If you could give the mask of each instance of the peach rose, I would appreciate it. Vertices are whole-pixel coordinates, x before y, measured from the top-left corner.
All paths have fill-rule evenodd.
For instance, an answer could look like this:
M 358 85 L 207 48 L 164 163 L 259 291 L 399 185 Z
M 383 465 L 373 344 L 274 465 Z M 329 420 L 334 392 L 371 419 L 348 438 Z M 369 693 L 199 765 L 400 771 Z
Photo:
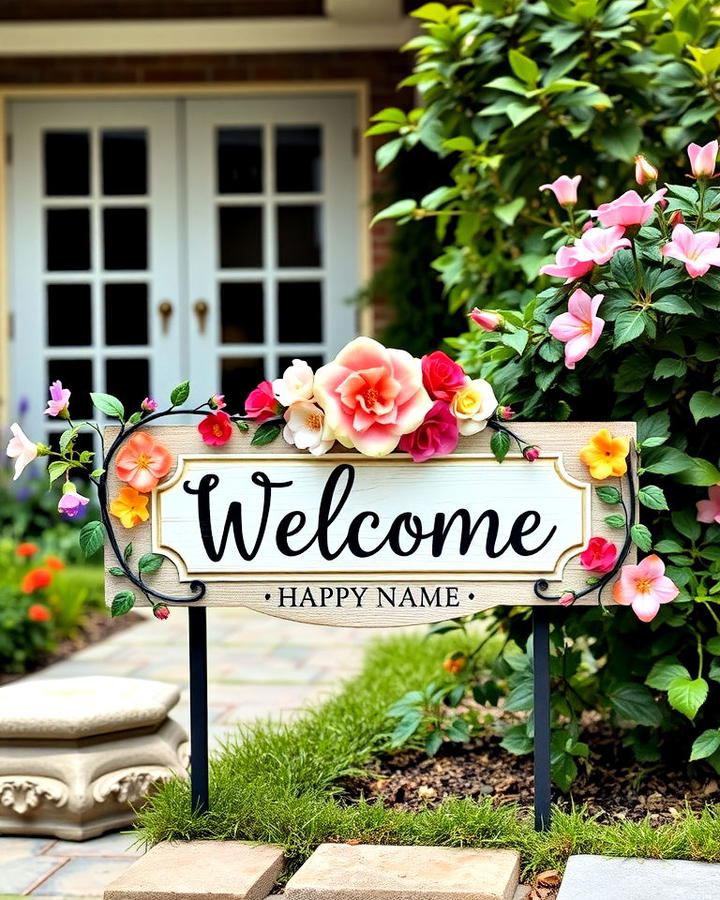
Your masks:
M 397 446 L 401 437 L 415 430 L 423 421 L 433 403 L 423 385 L 421 362 L 406 351 L 386 348 L 378 342 L 368 337 L 359 337 L 347 344 L 332 362 L 320 368 L 315 375 L 315 399 L 325 412 L 326 423 L 343 446 L 356 449 L 367 456 L 381 457 L 391 453 Z
M 450 408 L 457 419 L 460 433 L 464 436 L 469 436 L 477 433 L 485 428 L 488 420 L 498 408 L 498 402 L 489 383 L 483 379 L 468 379 L 464 387 L 453 397 Z

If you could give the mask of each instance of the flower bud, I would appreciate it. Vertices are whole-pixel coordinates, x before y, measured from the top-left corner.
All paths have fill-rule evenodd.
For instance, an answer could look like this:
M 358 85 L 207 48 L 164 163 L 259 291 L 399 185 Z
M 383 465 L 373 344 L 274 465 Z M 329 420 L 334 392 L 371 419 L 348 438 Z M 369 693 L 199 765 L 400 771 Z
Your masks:
M 648 182 L 656 182 L 658 177 L 658 170 L 642 155 L 635 156 L 635 179 L 638 185 L 643 185 Z
M 537 460 L 540 456 L 540 449 L 536 446 L 528 446 L 523 451 L 523 455 L 525 459 L 531 462 Z
M 672 213 L 670 217 L 669 224 L 673 227 L 679 224 L 684 224 L 685 221 L 682 212 L 679 210 L 677 210 Z
M 563 593 L 558 602 L 560 606 L 568 607 L 574 604 L 576 598 L 574 593 L 570 591 Z
M 156 618 L 160 620 L 165 620 L 169 618 L 170 613 L 169 609 L 167 605 L 163 603 L 158 603 L 153 606 L 153 614 Z
M 718 140 L 714 140 L 703 146 L 692 143 L 688 146 L 687 151 L 690 163 L 692 175 L 696 178 L 708 178 L 714 176 L 719 144 Z
M 481 328 L 487 331 L 503 330 L 504 322 L 503 317 L 497 313 L 493 311 L 482 310 L 476 307 L 467 316 Z
M 507 421 L 513 418 L 514 412 L 511 406 L 499 406 L 497 411 L 497 415 L 502 419 Z
M 225 399 L 223 394 L 216 394 L 209 398 L 209 402 L 210 408 L 214 410 L 218 410 L 222 409 L 226 407 Z
M 146 412 L 150 413 L 156 411 L 158 408 L 158 402 L 152 398 L 146 397 L 141 404 L 141 409 Z

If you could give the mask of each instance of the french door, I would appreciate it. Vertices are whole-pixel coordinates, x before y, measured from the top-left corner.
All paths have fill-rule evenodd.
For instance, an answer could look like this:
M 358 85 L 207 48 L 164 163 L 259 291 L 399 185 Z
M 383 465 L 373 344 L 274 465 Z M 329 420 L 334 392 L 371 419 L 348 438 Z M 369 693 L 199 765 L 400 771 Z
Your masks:
M 350 299 L 359 286 L 357 170 L 352 150 L 355 113 L 353 99 L 345 96 L 187 100 L 22 102 L 11 108 L 12 159 L 10 200 L 12 353 L 11 378 L 15 404 L 27 407 L 27 432 L 44 441 L 63 427 L 43 416 L 48 384 L 58 378 L 72 390 L 73 419 L 90 416 L 89 390 L 116 394 L 131 410 L 145 395 L 164 400 L 173 385 L 189 376 L 196 399 L 222 390 L 236 410 L 258 380 L 276 377 L 294 356 L 320 365 L 356 334 L 356 314 Z

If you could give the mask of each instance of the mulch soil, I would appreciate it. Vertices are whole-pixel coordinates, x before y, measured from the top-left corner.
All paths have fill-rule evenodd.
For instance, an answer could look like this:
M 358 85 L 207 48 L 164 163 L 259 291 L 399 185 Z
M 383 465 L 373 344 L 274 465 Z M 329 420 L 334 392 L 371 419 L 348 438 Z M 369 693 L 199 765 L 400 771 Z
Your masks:
M 492 798 L 497 805 L 516 803 L 529 808 L 533 803 L 533 755 L 515 756 L 503 749 L 498 736 L 482 736 L 465 746 L 446 744 L 435 758 L 428 758 L 423 751 L 407 751 L 380 758 L 370 765 L 366 776 L 350 779 L 343 784 L 347 799 L 376 799 L 386 807 L 411 811 L 436 806 L 445 798 Z M 686 767 L 637 762 L 631 751 L 622 746 L 621 739 L 602 722 L 590 722 L 581 737 L 591 748 L 588 768 L 579 760 L 579 774 L 568 796 L 556 792 L 554 799 L 585 806 L 598 822 L 606 824 L 621 820 L 641 821 L 648 817 L 653 826 L 671 822 L 686 805 L 699 813 L 707 803 L 720 803 L 718 780 L 704 767 L 698 766 L 693 774 L 688 774 Z
M 37 660 L 35 665 L 23 673 L 6 673 L 0 672 L 0 685 L 8 684 L 21 678 L 30 673 L 39 671 L 54 663 L 64 660 L 76 652 L 101 641 L 117 633 L 146 620 L 141 616 L 133 611 L 119 618 L 111 618 L 108 612 L 101 610 L 93 610 L 86 614 L 83 622 L 74 638 L 65 640 L 50 654 Z

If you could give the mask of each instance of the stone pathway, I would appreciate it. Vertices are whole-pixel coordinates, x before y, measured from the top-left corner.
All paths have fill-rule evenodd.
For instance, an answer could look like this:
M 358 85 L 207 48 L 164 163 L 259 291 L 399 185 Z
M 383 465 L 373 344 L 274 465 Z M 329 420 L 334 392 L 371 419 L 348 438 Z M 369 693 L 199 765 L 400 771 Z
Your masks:
M 356 673 L 361 665 L 365 643 L 383 630 L 321 627 L 272 618 L 245 609 L 212 609 L 208 611 L 209 720 L 211 748 L 234 731 L 237 723 L 265 717 L 287 717 L 338 688 L 340 682 Z M 141 852 L 129 849 L 134 837 L 128 834 L 112 834 L 80 843 L 41 838 L 0 837 L 0 900 L 15 900 L 20 896 L 93 900 L 102 896 L 105 885 L 119 876 Z M 101 674 L 154 679 L 183 686 L 181 701 L 172 714 L 189 731 L 189 703 L 187 685 L 187 615 L 175 609 L 167 622 L 157 622 L 148 613 L 148 620 L 35 675 L 32 679 Z

